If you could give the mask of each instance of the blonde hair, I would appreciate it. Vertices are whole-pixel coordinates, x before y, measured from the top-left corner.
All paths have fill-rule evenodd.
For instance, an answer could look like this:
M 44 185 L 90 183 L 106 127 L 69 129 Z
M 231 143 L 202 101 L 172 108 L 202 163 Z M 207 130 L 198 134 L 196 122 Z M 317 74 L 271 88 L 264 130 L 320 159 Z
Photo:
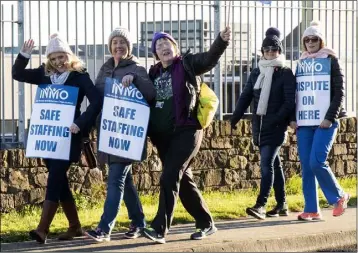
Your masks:
M 66 53 L 66 54 L 68 58 L 68 62 L 65 63 L 66 67 L 67 67 L 67 71 L 71 71 L 70 72 L 74 71 L 81 72 L 79 73 L 84 72 L 85 68 L 85 65 L 83 61 L 75 55 Z M 51 75 L 57 72 L 56 67 L 52 64 L 50 58 L 49 60 L 49 56 L 45 65 L 45 74 L 47 75 Z

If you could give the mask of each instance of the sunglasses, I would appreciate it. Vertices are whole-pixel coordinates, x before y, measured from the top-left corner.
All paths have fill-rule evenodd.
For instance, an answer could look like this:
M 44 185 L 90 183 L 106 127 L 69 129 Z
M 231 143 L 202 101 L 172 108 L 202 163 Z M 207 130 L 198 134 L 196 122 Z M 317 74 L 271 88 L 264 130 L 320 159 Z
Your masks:
M 279 47 L 275 46 L 265 46 L 267 47 L 262 47 L 262 50 L 267 53 L 268 52 L 270 51 L 275 52 L 279 51 Z
M 315 43 L 319 41 L 319 38 L 317 37 L 313 37 L 311 38 L 305 38 L 304 41 L 305 43 L 309 43 L 311 41 L 313 43 Z

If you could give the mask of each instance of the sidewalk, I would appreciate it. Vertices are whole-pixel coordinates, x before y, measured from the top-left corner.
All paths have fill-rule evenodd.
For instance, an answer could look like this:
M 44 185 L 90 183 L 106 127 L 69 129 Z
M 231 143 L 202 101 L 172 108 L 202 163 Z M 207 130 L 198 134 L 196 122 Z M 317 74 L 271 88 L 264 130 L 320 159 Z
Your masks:
M 166 244 L 156 244 L 149 240 L 143 237 L 131 240 L 124 238 L 122 233 L 116 233 L 112 235 L 111 242 L 98 244 L 92 240 L 85 237 L 66 242 L 55 240 L 48 240 L 47 245 L 40 245 L 33 241 L 20 243 L 1 244 L 1 252 L 12 251 L 33 251 L 88 252 L 95 251 L 107 252 L 114 251 L 119 252 L 123 251 L 138 252 L 182 252 L 186 251 L 193 252 L 209 252 L 268 252 L 279 251 L 283 252 L 294 251 L 316 251 L 329 248 L 338 249 L 357 244 L 356 224 L 356 208 L 349 208 L 343 216 L 339 217 L 333 217 L 331 208 L 323 211 L 323 216 L 326 221 L 312 222 L 303 222 L 297 220 L 297 213 L 292 213 L 287 217 L 271 218 L 261 221 L 252 218 L 248 218 L 221 222 L 217 222 L 218 232 L 215 234 L 201 241 L 194 241 L 189 239 L 190 233 L 194 231 L 193 224 L 174 226 L 168 236 Z

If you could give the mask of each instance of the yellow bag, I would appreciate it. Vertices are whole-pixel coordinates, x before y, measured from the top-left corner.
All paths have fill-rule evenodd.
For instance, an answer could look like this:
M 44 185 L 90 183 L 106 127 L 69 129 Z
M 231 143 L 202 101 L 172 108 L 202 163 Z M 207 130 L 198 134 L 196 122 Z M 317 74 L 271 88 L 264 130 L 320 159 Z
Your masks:
M 209 126 L 213 119 L 217 110 L 219 104 L 219 100 L 218 98 L 212 89 L 205 83 L 201 83 L 201 88 L 199 96 L 199 102 L 197 112 L 197 117 L 203 129 Z

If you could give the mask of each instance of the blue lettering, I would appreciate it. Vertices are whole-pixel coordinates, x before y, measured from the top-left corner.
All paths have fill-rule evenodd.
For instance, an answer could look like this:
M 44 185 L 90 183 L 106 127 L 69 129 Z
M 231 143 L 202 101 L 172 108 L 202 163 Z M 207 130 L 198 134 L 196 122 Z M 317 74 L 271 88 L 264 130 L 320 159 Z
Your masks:
M 129 140 L 125 140 L 114 137 L 110 137 L 109 140 L 109 147 L 112 148 L 119 149 L 123 150 L 128 151 L 130 146 L 130 142 Z
M 303 96 L 302 99 L 302 104 L 305 105 L 314 105 L 314 96 Z
M 37 140 L 36 139 L 35 146 L 35 150 L 47 151 L 51 152 L 55 152 L 57 147 L 57 142 L 53 141 Z
M 320 119 L 320 111 L 318 110 L 305 110 L 303 111 L 299 111 L 298 114 L 298 119 L 301 120 L 313 120 Z
M 127 119 L 128 117 L 133 120 L 136 118 L 134 118 L 136 110 L 128 108 L 121 107 L 117 106 L 114 106 L 114 110 L 113 115 L 114 116 Z
M 52 120 L 59 121 L 60 119 L 60 112 L 62 111 L 58 110 L 48 110 L 42 109 L 40 112 L 40 119 L 43 120 Z
M 105 130 L 107 129 L 107 119 L 103 119 L 102 124 L 102 129 Z
M 307 91 L 324 90 L 329 90 L 329 82 L 327 81 L 308 81 L 304 82 L 298 82 L 297 85 L 297 90 L 300 91 Z

